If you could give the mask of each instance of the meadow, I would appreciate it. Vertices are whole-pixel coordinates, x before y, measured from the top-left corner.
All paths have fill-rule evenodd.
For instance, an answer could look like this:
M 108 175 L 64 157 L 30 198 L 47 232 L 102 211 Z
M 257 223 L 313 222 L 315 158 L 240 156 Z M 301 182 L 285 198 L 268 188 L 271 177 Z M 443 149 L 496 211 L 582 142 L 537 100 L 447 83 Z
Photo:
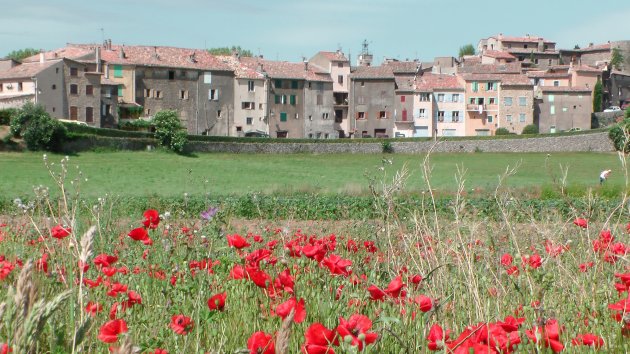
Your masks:
M 577 205 L 568 217 L 551 213 L 544 218 L 516 220 L 515 215 L 528 215 L 518 200 L 533 195 L 546 184 L 560 183 L 566 167 L 566 184 L 596 192 L 598 171 L 608 167 L 616 171 L 607 185 L 625 186 L 624 164 L 614 154 L 498 154 L 432 155 L 430 164 L 422 164 L 423 156 L 305 155 L 276 156 L 215 154 L 184 157 L 158 152 L 135 153 L 85 153 L 67 158 L 48 154 L 46 169 L 41 154 L 0 154 L 1 193 L 22 196 L 36 195 L 32 204 L 16 201 L 16 210 L 0 217 L 0 352 L 99 353 L 397 353 L 628 352 L 630 332 L 630 269 L 627 240 L 630 227 L 626 195 L 622 192 L 611 201 L 619 206 L 606 217 L 591 221 Z M 105 193 L 179 195 L 185 193 L 239 194 L 253 191 L 286 192 L 365 193 L 371 197 L 374 218 L 367 220 L 235 219 L 218 204 L 207 204 L 201 213 L 146 209 L 132 210 L 123 218 L 112 216 L 111 209 L 119 206 L 89 199 Z M 496 220 L 468 210 L 466 190 L 480 188 L 492 197 Z M 441 189 L 455 196 L 449 219 L 437 214 L 431 197 Z M 395 197 L 427 189 L 427 204 L 404 212 Z M 47 194 L 30 186 L 41 184 L 51 188 Z M 594 195 L 586 191 L 581 197 L 588 204 Z

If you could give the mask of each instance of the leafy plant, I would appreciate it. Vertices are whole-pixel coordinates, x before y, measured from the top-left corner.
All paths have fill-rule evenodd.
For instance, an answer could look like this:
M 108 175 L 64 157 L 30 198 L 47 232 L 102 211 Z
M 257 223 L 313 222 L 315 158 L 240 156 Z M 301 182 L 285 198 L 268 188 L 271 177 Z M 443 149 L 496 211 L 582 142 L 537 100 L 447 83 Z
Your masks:
M 503 127 L 499 128 L 497 128 L 495 132 L 495 135 L 509 135 L 510 133 L 508 129 Z
M 239 56 L 246 57 L 252 57 L 253 55 L 252 51 L 245 49 L 244 49 L 239 46 L 233 46 L 229 47 L 219 47 L 207 49 L 207 50 L 210 54 L 217 55 L 232 55 L 235 51 Z
M 626 153 L 630 152 L 630 145 L 628 140 L 630 129 L 630 118 L 625 118 L 622 122 L 618 123 L 609 130 L 609 137 L 612 141 L 617 151 L 623 151 Z
M 166 110 L 156 113 L 153 120 L 155 127 L 155 136 L 161 146 L 165 147 L 171 150 L 179 153 L 183 152 L 185 146 L 188 140 L 186 132 L 176 112 L 172 110 Z
M 394 149 L 392 143 L 389 141 L 383 141 L 382 144 L 382 149 L 383 153 L 393 153 L 394 151 Z
M 32 48 L 24 48 L 26 49 L 15 50 L 8 53 L 5 57 L 7 59 L 12 59 L 16 61 L 21 61 L 26 58 L 34 55 L 40 53 L 40 50 Z
M 11 122 L 11 132 L 14 137 L 22 137 L 26 143 L 28 149 L 34 151 L 42 150 L 57 151 L 61 151 L 61 145 L 67 134 L 67 130 L 63 124 L 53 118 L 46 112 L 42 106 L 28 103 L 18 110 Z
M 522 134 L 537 134 L 539 133 L 539 129 L 537 125 L 531 124 L 526 126 L 523 129 Z
M 13 108 L 6 108 L 8 109 L 4 109 L 0 110 L 0 125 L 10 125 L 10 122 L 13 116 L 17 113 L 17 109 Z
M 593 112 L 601 112 L 602 110 L 603 89 L 601 80 L 598 80 L 594 88 L 593 97 Z
M 476 51 L 473 45 L 471 44 L 467 44 L 459 48 L 459 57 L 461 58 L 467 55 L 475 55 L 476 53 Z
M 612 50 L 611 59 L 611 63 L 610 61 L 611 66 L 617 70 L 621 70 L 623 64 L 624 58 L 619 49 L 620 48 L 613 48 Z

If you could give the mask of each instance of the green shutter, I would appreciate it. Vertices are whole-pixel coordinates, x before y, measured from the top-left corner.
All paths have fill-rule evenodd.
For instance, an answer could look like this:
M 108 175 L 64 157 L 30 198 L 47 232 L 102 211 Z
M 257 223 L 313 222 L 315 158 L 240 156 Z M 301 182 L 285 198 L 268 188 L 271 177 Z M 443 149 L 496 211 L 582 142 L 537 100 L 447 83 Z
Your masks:
M 280 104 L 280 95 L 275 95 L 275 104 Z
M 477 92 L 478 90 L 478 82 L 473 82 L 472 84 L 472 88 L 473 92 Z
M 291 83 L 291 88 L 294 89 L 298 89 L 298 81 L 294 80 Z
M 275 80 L 275 88 L 282 88 L 282 81 L 280 80 Z
M 282 122 L 286 122 L 287 120 L 287 113 L 285 112 L 281 112 L 280 115 L 280 121 Z
M 296 105 L 296 95 L 291 95 L 290 98 L 290 104 L 292 105 Z
M 123 85 L 118 85 L 118 96 L 121 97 L 123 96 Z
M 122 70 L 122 66 L 120 65 L 114 65 L 114 77 L 117 78 L 121 78 L 123 77 Z

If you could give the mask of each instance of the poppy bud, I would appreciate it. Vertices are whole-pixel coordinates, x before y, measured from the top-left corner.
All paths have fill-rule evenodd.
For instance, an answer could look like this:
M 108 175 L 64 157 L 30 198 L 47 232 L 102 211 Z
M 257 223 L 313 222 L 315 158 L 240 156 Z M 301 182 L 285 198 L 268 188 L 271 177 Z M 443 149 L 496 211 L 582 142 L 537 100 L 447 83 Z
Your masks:
M 344 343 L 348 344 L 352 343 L 353 338 L 352 337 L 351 335 L 347 335 L 343 338 L 344 342 Z
M 360 333 L 357 337 L 361 342 L 364 342 L 366 337 L 364 333 Z

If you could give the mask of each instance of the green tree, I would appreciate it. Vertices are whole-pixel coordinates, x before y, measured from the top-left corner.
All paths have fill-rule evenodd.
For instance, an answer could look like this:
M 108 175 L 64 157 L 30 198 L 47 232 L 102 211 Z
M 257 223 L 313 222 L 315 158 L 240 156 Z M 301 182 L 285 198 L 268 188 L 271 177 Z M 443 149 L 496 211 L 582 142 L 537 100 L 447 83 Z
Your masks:
M 245 57 L 252 57 L 253 53 L 249 50 L 244 49 L 239 46 L 234 46 L 230 47 L 219 47 L 207 49 L 207 50 L 210 54 L 217 55 L 231 55 L 235 52 L 239 54 L 240 56 Z
M 624 58 L 619 49 L 620 48 L 613 48 L 612 50 L 611 59 L 611 63 L 610 61 L 611 66 L 617 70 L 621 70 L 622 65 L 624 60 Z
M 626 119 L 612 127 L 609 131 L 609 137 L 612 141 L 617 151 L 622 151 L 626 153 L 630 152 L 630 143 L 627 138 L 630 137 L 630 110 L 626 112 Z
M 539 128 L 538 126 L 534 124 L 532 124 L 525 126 L 523 129 L 522 134 L 538 134 L 539 132 Z
M 467 55 L 475 55 L 476 53 L 476 51 L 473 45 L 471 44 L 467 44 L 459 48 L 459 57 L 461 58 Z
M 593 99 L 593 112 L 601 112 L 602 110 L 603 88 L 602 84 L 600 80 L 598 80 L 594 88 Z
M 508 129 L 503 127 L 499 127 L 501 128 L 497 128 L 495 132 L 495 135 L 509 135 L 510 133 Z
M 36 54 L 40 53 L 40 50 L 32 48 L 24 48 L 26 49 L 15 50 L 9 53 L 4 57 L 7 59 L 12 59 L 17 61 L 21 61 L 26 58 Z
M 29 102 L 16 112 L 11 122 L 11 132 L 14 137 L 23 137 L 28 149 L 34 151 L 42 150 L 55 151 L 60 151 L 62 143 L 67 135 L 67 130 L 63 124 L 50 116 L 41 105 L 35 105 Z
M 170 110 L 164 110 L 156 113 L 153 119 L 153 123 L 155 127 L 155 136 L 160 145 L 178 153 L 182 153 L 187 142 L 187 135 L 185 129 L 182 124 L 176 111 Z

